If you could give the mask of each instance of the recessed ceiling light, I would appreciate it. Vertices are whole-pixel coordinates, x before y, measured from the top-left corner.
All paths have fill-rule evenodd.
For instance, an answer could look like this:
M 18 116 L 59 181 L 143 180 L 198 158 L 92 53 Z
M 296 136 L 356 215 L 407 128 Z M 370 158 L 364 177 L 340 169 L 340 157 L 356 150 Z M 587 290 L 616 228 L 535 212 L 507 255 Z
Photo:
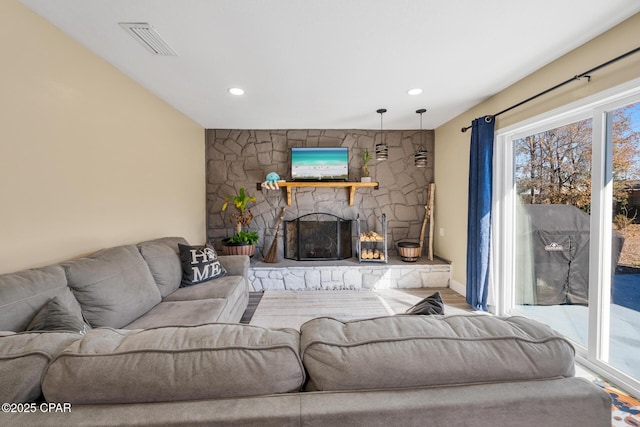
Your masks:
M 234 95 L 241 96 L 239 95 L 244 95 L 245 91 L 244 90 L 240 88 L 237 88 L 233 87 L 235 88 L 230 88 L 228 89 L 229 93 L 233 94 Z
M 422 89 L 418 88 L 414 88 L 409 90 L 406 92 L 410 95 L 417 95 L 422 93 L 423 91 Z

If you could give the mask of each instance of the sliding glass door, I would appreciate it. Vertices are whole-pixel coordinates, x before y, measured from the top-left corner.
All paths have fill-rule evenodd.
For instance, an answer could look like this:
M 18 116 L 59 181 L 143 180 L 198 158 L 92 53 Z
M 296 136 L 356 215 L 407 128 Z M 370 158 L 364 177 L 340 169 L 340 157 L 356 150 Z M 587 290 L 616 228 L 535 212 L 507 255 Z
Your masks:
M 580 360 L 590 368 L 640 395 L 640 247 L 640 81 L 635 81 L 572 105 L 496 132 L 494 208 L 494 231 L 492 272 L 493 311 L 499 314 L 523 315 L 550 325 L 574 342 Z
M 589 246 L 590 238 L 592 119 L 582 119 L 551 129 L 527 135 L 513 141 L 514 150 L 516 203 L 515 218 L 516 231 L 515 264 L 517 275 L 514 310 L 529 317 L 545 322 L 585 347 L 588 340 Z
M 602 218 L 608 222 L 607 231 L 611 232 L 610 238 L 612 263 L 611 270 L 605 272 L 602 282 L 602 292 L 610 297 L 607 306 L 602 308 L 603 324 L 609 326 L 602 336 L 600 359 L 625 374 L 640 380 L 640 174 L 640 102 L 635 102 L 610 110 L 606 109 L 603 113 L 606 119 L 606 177 L 609 181 L 604 207 L 611 212 L 611 218 Z

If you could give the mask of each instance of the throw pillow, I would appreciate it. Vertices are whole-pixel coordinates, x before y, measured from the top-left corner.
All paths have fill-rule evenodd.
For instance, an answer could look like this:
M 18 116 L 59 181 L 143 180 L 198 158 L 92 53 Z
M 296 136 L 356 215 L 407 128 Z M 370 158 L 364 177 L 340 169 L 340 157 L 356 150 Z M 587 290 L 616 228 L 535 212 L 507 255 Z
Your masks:
M 405 314 L 437 315 L 444 315 L 444 304 L 442 300 L 440 292 L 438 291 L 420 301 L 413 306 L 406 310 Z
M 29 331 L 66 331 L 84 334 L 91 328 L 82 319 L 71 313 L 69 309 L 62 303 L 58 297 L 54 297 L 37 313 L 31 321 L 26 330 Z
M 220 277 L 225 276 L 227 272 L 219 261 L 215 249 L 209 244 L 202 246 L 190 246 L 179 244 L 179 249 L 183 275 L 180 287 L 191 286 Z

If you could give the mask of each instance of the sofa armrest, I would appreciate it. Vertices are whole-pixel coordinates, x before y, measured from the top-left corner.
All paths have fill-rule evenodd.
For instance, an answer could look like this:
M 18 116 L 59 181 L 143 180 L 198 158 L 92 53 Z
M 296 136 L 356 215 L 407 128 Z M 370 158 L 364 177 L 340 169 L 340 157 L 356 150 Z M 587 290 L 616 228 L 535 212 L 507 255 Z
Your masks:
M 243 276 L 246 280 L 248 277 L 248 271 L 250 263 L 250 258 L 246 255 L 219 255 L 218 258 L 223 266 L 227 271 L 228 275 L 235 276 Z

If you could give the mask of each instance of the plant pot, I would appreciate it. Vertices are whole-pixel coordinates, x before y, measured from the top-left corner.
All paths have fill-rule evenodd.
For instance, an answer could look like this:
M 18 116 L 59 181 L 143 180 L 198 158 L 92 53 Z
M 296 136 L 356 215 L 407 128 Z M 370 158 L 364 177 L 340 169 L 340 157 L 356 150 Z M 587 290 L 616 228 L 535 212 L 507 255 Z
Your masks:
M 370 176 L 368 177 L 361 177 L 361 182 L 371 182 L 371 178 Z
M 222 244 L 222 249 L 223 255 L 246 255 L 250 257 L 254 256 L 256 244 L 233 243 L 229 243 L 227 239 L 223 239 Z

